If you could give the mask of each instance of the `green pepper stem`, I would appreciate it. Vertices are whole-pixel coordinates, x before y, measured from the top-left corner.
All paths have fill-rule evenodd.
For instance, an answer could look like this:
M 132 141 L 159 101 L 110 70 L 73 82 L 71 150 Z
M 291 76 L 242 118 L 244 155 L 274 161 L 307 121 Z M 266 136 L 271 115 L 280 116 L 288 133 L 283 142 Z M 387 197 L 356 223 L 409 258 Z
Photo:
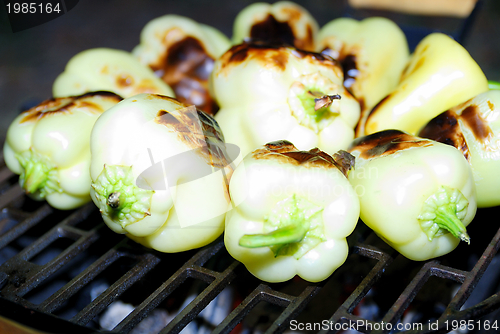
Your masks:
M 31 149 L 28 150 L 15 155 L 23 169 L 19 179 L 22 188 L 29 194 L 35 195 L 41 199 L 52 192 L 61 191 L 57 178 L 57 171 L 54 165 L 45 157 L 37 153 Z
M 239 243 L 240 246 L 248 248 L 254 248 L 286 244 L 300 242 L 305 236 L 309 230 L 310 224 L 306 221 L 297 221 L 292 224 L 279 228 L 266 234 L 250 234 L 244 235 L 240 238 Z
M 500 82 L 489 80 L 488 83 L 489 89 L 492 90 L 500 90 Z
M 133 171 L 132 166 L 110 165 L 105 165 L 101 173 L 98 177 L 91 185 L 95 195 L 96 200 L 95 202 L 102 214 L 108 217 L 109 219 L 123 228 L 140 220 L 150 215 L 151 202 L 154 190 L 143 189 L 137 186 Z
M 435 211 L 436 217 L 434 221 L 439 227 L 448 231 L 455 237 L 459 238 L 461 240 L 470 244 L 470 238 L 467 232 L 465 227 L 461 221 L 456 215 L 456 205 L 452 204 L 444 205 L 440 207 Z
M 31 168 L 29 172 L 25 174 L 25 179 L 24 184 L 25 190 L 29 193 L 34 193 L 40 188 L 41 188 L 43 183 L 47 180 L 48 176 L 47 172 L 40 164 L 36 164 Z

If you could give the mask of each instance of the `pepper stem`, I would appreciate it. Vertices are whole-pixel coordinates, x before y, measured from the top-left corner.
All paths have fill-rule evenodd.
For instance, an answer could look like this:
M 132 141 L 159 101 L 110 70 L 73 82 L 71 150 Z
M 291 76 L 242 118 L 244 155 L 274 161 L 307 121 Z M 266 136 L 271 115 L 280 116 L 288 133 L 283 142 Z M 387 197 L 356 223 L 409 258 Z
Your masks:
M 434 221 L 439 227 L 448 231 L 455 237 L 461 240 L 470 244 L 470 238 L 461 220 L 457 218 L 456 211 L 456 205 L 452 204 L 448 204 L 440 207 L 436 211 L 436 217 Z
M 23 169 L 19 178 L 20 184 L 27 194 L 33 195 L 41 199 L 45 198 L 49 194 L 61 190 L 57 178 L 57 171 L 54 165 L 46 158 L 37 153 L 31 149 L 15 155 Z
M 292 195 L 278 202 L 270 213 L 264 220 L 263 229 L 263 233 L 259 234 L 251 234 L 243 235 L 238 242 L 240 246 L 248 248 L 269 247 L 275 256 L 292 256 L 299 259 L 310 250 L 325 240 L 323 219 L 322 214 L 323 208 L 302 197 L 292 194 Z
M 418 219 L 423 232 L 427 235 L 429 241 L 432 241 L 434 237 L 442 235 L 449 232 L 455 237 L 470 244 L 470 239 L 463 221 L 466 217 L 469 203 L 467 199 L 459 190 L 445 186 L 441 186 L 435 193 L 428 197 L 424 204 Z
M 155 192 L 154 190 L 143 189 L 137 186 L 131 166 L 110 165 L 112 166 L 105 165 L 102 172 L 98 177 L 91 185 L 96 199 L 95 203 L 103 214 L 116 224 L 123 228 L 138 221 L 150 215 L 150 210 L 152 197 Z
M 271 232 L 264 234 L 250 234 L 242 236 L 239 241 L 239 245 L 243 247 L 252 248 L 264 247 L 269 246 L 280 245 L 299 242 L 304 238 L 308 231 L 310 226 L 309 222 L 303 221 L 299 221 L 277 229 Z
M 333 83 L 330 79 L 319 73 L 312 73 L 298 78 L 291 84 L 288 99 L 288 103 L 293 117 L 295 117 L 299 124 L 310 129 L 316 133 L 318 133 L 334 121 L 340 114 L 340 101 L 341 97 L 338 93 L 343 91 L 343 87 Z

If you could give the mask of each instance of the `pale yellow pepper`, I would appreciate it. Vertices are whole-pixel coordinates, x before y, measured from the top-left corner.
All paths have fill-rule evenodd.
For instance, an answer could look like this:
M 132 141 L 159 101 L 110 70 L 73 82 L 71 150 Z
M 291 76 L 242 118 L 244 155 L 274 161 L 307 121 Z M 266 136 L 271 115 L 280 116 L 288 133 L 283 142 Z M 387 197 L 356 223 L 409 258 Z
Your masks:
M 372 109 L 366 121 L 365 134 L 371 134 L 386 129 L 399 129 L 411 134 L 415 134 L 429 121 L 436 116 L 452 107 L 488 90 L 488 82 L 482 70 L 464 47 L 447 35 L 440 33 L 432 33 L 426 37 L 419 43 L 414 51 L 397 87 Z

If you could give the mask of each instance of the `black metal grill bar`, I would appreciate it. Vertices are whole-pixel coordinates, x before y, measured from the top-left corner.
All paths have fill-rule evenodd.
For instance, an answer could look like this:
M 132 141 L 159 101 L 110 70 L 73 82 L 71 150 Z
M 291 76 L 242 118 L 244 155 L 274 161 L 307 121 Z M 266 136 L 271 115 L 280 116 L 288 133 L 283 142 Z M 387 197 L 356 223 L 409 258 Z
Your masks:
M 206 288 L 192 301 L 183 309 L 179 313 L 159 334 L 174 333 L 178 333 L 194 319 L 232 280 L 235 276 L 234 270 L 239 263 L 235 261 L 222 273 L 218 274 L 214 272 L 211 274 L 216 276 L 215 280 Z M 196 270 L 190 270 L 191 273 Z
M 289 304 L 279 317 L 275 320 L 268 330 L 266 330 L 266 333 L 281 333 L 287 329 L 291 320 L 293 320 L 304 308 L 313 297 L 321 290 L 322 284 L 317 285 L 313 285 L 307 286 L 301 294 L 297 297 L 292 299 Z
M 430 271 L 432 276 L 434 276 L 446 279 L 450 279 L 455 281 L 459 283 L 463 283 L 468 275 L 468 272 L 442 265 L 438 263 L 437 263 L 430 268 L 429 269 Z
M 399 320 L 414 298 L 420 290 L 428 280 L 432 273 L 431 269 L 439 262 L 435 261 L 431 261 L 426 263 L 425 263 L 415 276 L 410 283 L 398 298 L 397 300 L 383 318 L 382 321 L 384 323 L 390 323 L 394 325 Z M 387 331 L 380 330 L 373 332 L 377 334 L 384 333 Z
M 49 215 L 54 211 L 49 205 L 45 204 L 37 210 L 31 215 L 23 221 L 15 226 L 5 233 L 4 233 L 0 239 L 0 249 L 4 247 L 9 243 L 23 234 L 29 229 L 40 222 L 43 219 Z M 8 211 L 11 209 L 3 209 Z
M 97 239 L 97 235 L 93 233 L 87 233 L 82 231 L 81 236 L 72 246 L 66 249 L 60 254 L 45 265 L 41 266 L 32 264 L 29 260 L 44 249 L 49 245 L 60 237 L 60 230 L 65 224 L 72 223 L 76 223 L 86 219 L 93 210 L 89 205 L 75 212 L 55 226 L 29 246 L 24 249 L 14 257 L 5 263 L 6 267 L 10 265 L 10 270 L 17 270 L 30 267 L 30 271 L 20 286 L 12 285 L 4 289 L 6 294 L 15 294 L 21 297 L 34 288 L 85 249 L 89 247 L 91 243 Z
M 48 313 L 52 312 L 62 305 L 63 303 L 96 277 L 114 262 L 121 257 L 121 253 L 116 251 L 116 247 L 113 247 L 88 267 L 69 282 L 53 294 L 38 306 L 38 310 Z
M 85 325 L 106 308 L 110 303 L 114 301 L 125 291 L 144 276 L 148 272 L 159 262 L 159 258 L 150 253 L 145 253 L 139 257 L 139 262 L 119 279 L 97 297 L 82 310 L 75 315 L 71 320 L 71 321 L 80 325 Z M 124 256 L 126 255 L 120 252 L 120 256 Z
M 450 314 L 460 309 L 468 298 L 477 284 L 493 258 L 500 248 L 500 228 L 496 233 L 479 259 L 471 271 L 466 274 L 466 278 L 455 296 L 451 301 L 440 319 L 441 321 Z
M 0 208 L 3 208 L 11 204 L 11 203 L 20 201 L 21 197 L 25 194 L 24 190 L 17 184 L 15 184 L 15 185 L 11 187 L 3 193 L 1 197 L 0 198 Z
M 368 245 L 359 244 L 353 247 L 353 253 L 368 257 L 378 261 L 376 264 L 362 281 L 337 310 L 328 321 L 332 325 L 331 328 L 335 328 L 335 324 L 352 323 L 356 324 L 358 321 L 363 319 L 352 314 L 353 310 L 366 295 L 369 291 L 381 277 L 386 268 L 392 263 L 393 258 L 387 254 L 376 248 Z M 330 328 L 328 329 L 323 329 L 317 332 L 322 334 L 330 332 Z
M 297 315 L 318 292 L 321 288 L 322 284 L 314 285 L 310 285 L 305 288 L 299 296 L 294 296 L 274 290 L 267 284 L 261 284 L 253 290 L 214 330 L 212 334 L 225 334 L 230 333 L 257 304 L 262 301 L 270 303 L 284 308 L 283 311 L 266 332 L 267 333 L 282 333 L 288 326 L 289 322 L 297 316 Z
M 164 300 L 184 282 L 190 277 L 199 279 L 208 283 L 215 288 L 222 287 L 213 298 L 225 287 L 222 283 L 228 284 L 233 277 L 233 273 L 234 269 L 238 263 L 234 262 L 222 274 L 202 267 L 207 261 L 224 247 L 223 241 L 219 241 L 211 245 L 205 247 L 200 250 L 167 280 L 134 309 L 133 311 L 114 328 L 114 331 L 127 333 L 143 319 Z M 171 322 L 176 324 L 176 328 L 180 327 L 179 331 L 187 325 L 193 319 L 187 320 L 183 323 L 179 322 L 179 317 Z M 189 315 L 194 316 L 200 312 L 196 313 Z

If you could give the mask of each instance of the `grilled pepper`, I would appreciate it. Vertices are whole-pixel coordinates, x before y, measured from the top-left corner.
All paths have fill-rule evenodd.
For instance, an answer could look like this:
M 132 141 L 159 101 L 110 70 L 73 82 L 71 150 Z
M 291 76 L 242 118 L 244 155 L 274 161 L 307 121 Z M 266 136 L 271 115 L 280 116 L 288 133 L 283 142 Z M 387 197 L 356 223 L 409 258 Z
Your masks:
M 360 109 L 358 101 L 343 87 L 343 73 L 338 63 L 328 56 L 299 50 L 291 47 L 270 45 L 262 42 L 252 42 L 234 46 L 216 61 L 211 80 L 214 95 L 221 109 L 215 116 L 223 131 L 227 142 L 239 145 L 244 156 L 254 149 L 272 141 L 281 140 L 288 140 L 301 150 L 307 150 L 316 147 L 330 154 L 346 148 L 354 137 L 354 128 L 359 118 Z
M 312 15 L 303 7 L 291 1 L 279 1 L 273 4 L 259 2 L 251 4 L 238 13 L 234 22 L 233 31 L 233 44 L 240 44 L 244 41 L 253 39 L 265 41 L 274 44 L 286 44 L 307 51 L 315 51 L 315 39 L 319 28 L 318 24 Z
M 387 95 L 396 88 L 402 73 L 409 59 L 409 50 L 407 41 L 404 32 L 392 21 L 382 17 L 372 17 L 360 21 L 350 18 L 339 18 L 331 21 L 321 28 L 318 34 L 317 43 L 317 51 L 324 53 L 339 61 L 342 65 L 344 73 L 344 84 L 360 102 L 361 108 L 361 114 L 360 121 L 356 129 L 357 136 L 364 135 L 364 123 L 371 109 Z
M 208 91 L 208 79 L 213 67 L 214 60 L 221 56 L 231 45 L 229 39 L 215 28 L 197 22 L 188 18 L 176 15 L 166 15 L 155 19 L 145 25 L 142 31 L 140 44 L 134 48 L 132 52 L 142 63 L 149 67 L 173 89 L 177 100 L 186 104 L 195 105 L 199 109 L 213 115 L 217 111 L 218 107 Z
M 491 90 L 475 97 L 444 112 L 433 119 L 419 132 L 419 136 L 435 140 L 455 147 L 460 150 L 471 165 L 476 186 L 478 207 L 490 207 L 500 205 L 500 179 L 497 172 L 500 168 L 500 91 L 496 90 Z
M 113 231 L 124 234 L 139 243 L 162 252 L 178 252 L 204 246 L 217 238 L 223 232 L 225 213 L 229 204 L 228 183 L 233 168 L 227 156 L 222 134 L 213 118 L 191 106 L 187 106 L 169 97 L 153 94 L 140 94 L 124 100 L 104 113 L 95 124 L 91 136 L 91 158 L 90 172 L 92 180 L 91 197 L 99 209 L 104 221 Z
M 471 169 L 461 152 L 448 145 L 407 134 L 398 130 L 387 130 L 356 139 L 348 150 L 356 157 L 356 167 L 349 175 L 349 179 L 359 197 L 361 208 L 360 217 L 362 221 L 391 246 L 407 258 L 418 261 L 431 259 L 448 253 L 455 249 L 461 240 L 468 243 L 470 239 L 465 228 L 472 221 L 477 209 L 475 187 Z
M 299 151 L 292 143 L 285 141 L 271 142 L 246 156 L 236 169 L 230 181 L 230 190 L 234 209 L 228 211 L 224 236 L 225 245 L 229 253 L 236 259 L 244 264 L 249 271 L 259 279 L 269 282 L 283 282 L 297 275 L 308 281 L 315 282 L 325 279 L 347 260 L 348 246 L 346 238 L 355 229 L 359 216 L 359 201 L 346 176 L 353 163 L 352 156 L 345 152 L 340 152 L 333 157 L 317 149 L 306 151 Z
M 138 61 L 131 53 L 120 50 L 105 48 L 96 48 L 83 51 L 74 56 L 67 64 L 64 72 L 57 77 L 53 85 L 53 96 L 60 97 L 82 94 L 91 91 L 111 91 L 125 98 L 141 93 L 155 93 L 170 96 L 174 96 L 172 89 L 159 78 L 155 76 L 154 72 L 149 68 Z
M 20 174 L 19 183 L 28 195 L 36 200 L 45 200 L 53 207 L 59 209 L 72 209 L 90 201 L 89 191 L 91 182 L 89 173 L 90 159 L 90 134 L 93 126 L 99 116 L 106 110 L 118 103 L 122 99 L 117 95 L 106 92 L 95 92 L 77 96 L 50 99 L 18 115 L 9 127 L 3 150 L 5 162 L 8 168 L 16 174 Z
M 488 90 L 488 81 L 481 69 L 464 47 L 443 33 L 432 33 L 423 39 L 415 49 L 397 87 L 372 109 L 366 121 L 365 134 L 371 134 L 386 129 L 398 129 L 415 135 L 429 120 L 452 107 Z

